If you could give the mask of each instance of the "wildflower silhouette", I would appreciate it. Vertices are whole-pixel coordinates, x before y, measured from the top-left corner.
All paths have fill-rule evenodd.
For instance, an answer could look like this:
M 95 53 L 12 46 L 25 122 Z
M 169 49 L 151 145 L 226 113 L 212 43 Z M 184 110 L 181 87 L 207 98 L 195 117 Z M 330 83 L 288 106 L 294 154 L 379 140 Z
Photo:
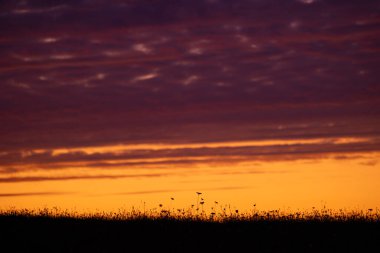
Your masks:
M 199 208 L 199 196 L 203 193 L 200 192 L 196 192 L 197 196 L 197 209 L 196 209 L 198 212 Z

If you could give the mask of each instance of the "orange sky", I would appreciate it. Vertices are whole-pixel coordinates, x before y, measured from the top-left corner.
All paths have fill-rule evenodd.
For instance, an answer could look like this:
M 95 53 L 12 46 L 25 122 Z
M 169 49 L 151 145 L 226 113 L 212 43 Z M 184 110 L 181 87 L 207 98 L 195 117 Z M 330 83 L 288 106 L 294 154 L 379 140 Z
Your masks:
M 2 180 L 0 191 L 8 193 L 1 195 L 1 208 L 26 208 L 57 207 L 83 211 L 95 210 L 115 210 L 119 208 L 129 209 L 133 206 L 141 209 L 145 205 L 147 209 L 156 207 L 160 204 L 172 208 L 186 208 L 196 203 L 196 191 L 202 192 L 205 200 L 205 211 L 215 206 L 215 200 L 222 205 L 230 205 L 235 209 L 250 210 L 255 202 L 258 209 L 284 209 L 289 210 L 320 208 L 325 205 L 330 208 L 363 209 L 372 208 L 380 206 L 380 195 L 378 178 L 380 178 L 378 163 L 380 157 L 378 151 L 369 153 L 331 154 L 287 160 L 283 157 L 277 161 L 241 159 L 230 157 L 211 162 L 205 157 L 189 164 L 184 163 L 174 164 L 159 164 L 160 159 L 152 159 L 152 164 L 138 165 L 138 169 L 118 165 L 119 161 L 106 161 L 116 166 L 109 166 L 105 172 L 102 168 L 87 167 L 86 163 L 68 167 L 63 164 L 59 171 L 48 171 L 36 168 L 16 173 L 9 182 Z M 362 139 L 342 139 L 331 140 L 308 140 L 249 142 L 188 144 L 193 148 L 205 147 L 248 146 L 296 145 L 302 143 L 318 143 L 322 142 L 347 143 L 362 142 Z M 81 148 L 86 153 L 123 152 L 143 148 L 150 148 L 156 150 L 182 148 L 187 145 L 146 145 L 133 147 L 117 145 L 105 147 Z M 53 154 L 62 154 L 74 150 L 56 150 Z M 114 176 L 114 178 L 95 178 L 101 176 Z M 176 198 L 173 202 L 170 197 Z

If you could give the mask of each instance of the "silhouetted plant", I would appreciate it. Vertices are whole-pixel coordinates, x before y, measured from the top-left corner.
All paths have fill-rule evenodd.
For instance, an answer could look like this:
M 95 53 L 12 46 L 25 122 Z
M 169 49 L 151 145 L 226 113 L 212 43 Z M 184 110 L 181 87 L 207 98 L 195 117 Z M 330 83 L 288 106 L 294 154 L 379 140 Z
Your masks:
M 231 205 L 219 206 L 221 208 L 216 208 L 218 202 L 214 202 L 215 205 L 211 207 L 209 213 L 205 208 L 205 202 L 203 198 L 199 202 L 199 196 L 203 193 L 197 192 L 197 209 L 192 205 L 188 208 L 179 208 L 175 209 L 165 208 L 163 204 L 159 204 L 159 209 L 155 208 L 146 211 L 145 203 L 143 212 L 133 206 L 130 211 L 121 208 L 115 212 L 96 211 L 85 213 L 80 213 L 76 211 L 70 211 L 66 209 L 60 209 L 56 207 L 31 210 L 32 209 L 22 209 L 10 208 L 7 210 L 0 210 L 0 216 L 13 217 L 35 217 L 59 219 L 64 218 L 104 220 L 125 220 L 148 219 L 154 220 L 161 219 L 187 220 L 200 221 L 225 222 L 232 221 L 304 221 L 337 222 L 356 221 L 380 222 L 380 210 L 371 208 L 365 211 L 361 210 L 346 210 L 340 209 L 336 211 L 324 207 L 320 209 L 312 207 L 311 210 L 292 212 L 288 212 L 280 209 L 265 211 L 259 211 L 254 203 L 252 212 L 241 212 L 237 209 L 231 210 Z M 201 212 L 199 215 L 199 205 L 201 205 Z M 170 199 L 174 202 L 174 197 Z

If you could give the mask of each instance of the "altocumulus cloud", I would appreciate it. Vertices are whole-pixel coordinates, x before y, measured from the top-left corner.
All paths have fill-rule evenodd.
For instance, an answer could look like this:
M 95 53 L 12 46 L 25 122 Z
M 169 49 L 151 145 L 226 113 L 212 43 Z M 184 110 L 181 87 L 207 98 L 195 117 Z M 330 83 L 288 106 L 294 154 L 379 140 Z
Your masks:
M 229 161 L 296 159 L 332 153 L 379 152 L 380 106 L 379 67 L 380 59 L 379 51 L 380 5 L 375 1 L 285 1 L 268 0 L 243 1 L 184 1 L 137 1 L 29 1 L 3 1 L 0 16 L 1 41 L 0 78 L 2 85 L 0 96 L 0 164 L 2 174 L 33 168 L 48 169 L 72 166 L 107 166 L 110 161 L 118 161 L 119 165 L 136 167 L 151 164 L 199 163 L 200 158 L 212 162 L 223 156 Z M 158 143 L 170 145 L 200 143 L 221 143 L 219 147 L 206 148 L 136 149 L 131 151 L 87 153 L 69 150 L 104 146 L 154 144 Z M 346 143 L 322 143 L 236 147 L 222 147 L 225 142 L 276 140 L 285 142 L 290 140 L 337 139 L 354 138 L 365 141 Z M 56 149 L 69 149 L 66 154 L 52 155 Z

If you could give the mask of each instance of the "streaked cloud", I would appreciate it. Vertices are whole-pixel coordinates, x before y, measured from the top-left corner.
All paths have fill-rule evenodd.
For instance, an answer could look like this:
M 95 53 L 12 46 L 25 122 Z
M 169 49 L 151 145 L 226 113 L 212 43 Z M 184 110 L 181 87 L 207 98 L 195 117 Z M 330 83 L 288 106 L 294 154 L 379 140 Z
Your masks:
M 149 73 L 147 74 L 135 77 L 133 80 L 134 82 L 137 81 L 142 81 L 152 79 L 158 76 L 157 75 L 156 73 Z
M 35 196 L 42 196 L 47 195 L 45 196 L 58 195 L 71 194 L 73 193 L 57 192 L 24 192 L 20 193 L 0 193 L 0 198 L 15 197 Z
M 152 49 L 149 48 L 145 45 L 141 43 L 133 45 L 133 49 L 136 51 L 141 52 L 145 54 L 148 54 L 152 52 Z
M 82 179 L 71 175 L 62 177 L 24 176 L 23 172 L 64 169 L 69 167 L 99 169 L 103 168 L 122 169 L 166 168 L 177 166 L 201 165 L 288 160 L 313 159 L 320 157 L 348 157 L 379 152 L 380 121 L 379 56 L 379 5 L 374 1 L 357 2 L 353 1 L 335 2 L 312 0 L 277 1 L 273 0 L 211 1 L 197 0 L 175 4 L 171 1 L 113 1 L 65 1 L 64 5 L 41 1 L 5 1 L 0 12 L 0 54 L 0 79 L 2 86 L 0 97 L 0 182 L 27 182 L 32 181 Z M 10 173 L 16 173 L 15 177 L 7 178 Z
M 356 159 L 360 157 L 375 158 L 378 153 L 379 139 L 355 138 L 334 138 L 336 139 L 277 140 L 207 143 L 169 144 L 154 145 L 150 144 L 108 146 L 100 147 L 89 147 L 55 150 L 33 150 L 18 152 L 5 152 L 0 155 L 0 168 L 3 175 L 19 176 L 23 173 L 38 173 L 38 171 L 64 171 L 70 168 L 75 168 L 79 171 L 84 169 L 109 173 L 113 170 L 119 170 L 132 172 L 136 174 L 125 174 L 120 177 L 132 177 L 148 176 L 152 174 L 140 174 L 147 169 L 152 173 L 164 169 L 172 169 L 181 175 L 181 169 L 175 168 L 190 168 L 196 166 L 206 167 L 218 165 L 223 166 L 227 165 L 236 166 L 246 163 L 269 163 L 283 161 L 288 161 L 330 159 Z M 93 178 L 87 174 L 83 178 Z M 55 180 L 54 175 L 51 180 Z
M 40 39 L 40 42 L 48 44 L 57 42 L 59 39 L 52 37 L 48 37 Z
M 16 176 L 6 177 L 1 177 L 0 179 L 0 183 L 18 183 L 29 182 L 50 181 L 57 181 L 78 180 L 84 180 L 105 179 L 117 179 L 126 178 L 151 177 L 155 177 L 164 176 L 160 174 L 147 174 L 145 175 L 102 175 L 90 176 L 92 175 L 84 176 L 66 176 L 44 177 L 33 176 L 23 177 Z

